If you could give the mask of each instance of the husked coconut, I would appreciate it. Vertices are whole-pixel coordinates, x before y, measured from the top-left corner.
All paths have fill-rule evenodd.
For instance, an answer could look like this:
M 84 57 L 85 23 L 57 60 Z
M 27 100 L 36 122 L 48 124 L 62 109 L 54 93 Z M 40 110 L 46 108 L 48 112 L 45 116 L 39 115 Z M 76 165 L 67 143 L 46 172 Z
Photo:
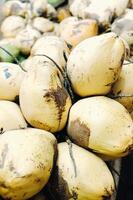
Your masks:
M 6 18 L 5 18 L 1 25 L 1 31 L 4 37 L 16 37 L 17 34 L 24 28 L 25 24 L 25 19 L 19 16 L 10 16 Z
M 66 142 L 58 144 L 58 157 L 55 168 L 51 177 L 51 179 L 50 183 L 51 183 L 50 187 L 56 199 L 61 200 L 65 200 L 63 199 L 69 200 L 73 199 L 80 200 L 97 200 L 110 199 L 114 190 L 114 181 L 110 171 L 102 159 L 101 159 L 94 154 L 72 143 L 73 144 L 68 144 Z
M 69 8 L 71 13 L 73 14 L 71 15 L 78 17 L 85 18 L 84 12 L 85 8 L 86 8 L 90 5 L 91 1 L 89 0 L 73 0 L 70 4 L 70 8 Z
M 3 132 L 9 130 L 22 129 L 27 127 L 27 125 L 23 116 L 19 107 L 16 103 L 8 101 L 0 100 L 0 128 L 1 132 Z
M 29 3 L 24 3 L 18 0 L 12 0 L 5 2 L 2 7 L 2 9 L 4 16 L 8 16 L 13 15 L 23 16 L 24 17 L 27 11 L 27 8 Z
M 90 37 L 94 36 L 98 34 L 98 26 L 96 21 L 94 20 L 88 19 L 80 20 L 76 17 L 69 17 L 65 19 L 60 23 L 60 34 L 61 38 L 63 38 L 66 42 L 74 47 L 79 43 L 84 40 Z
M 72 85 L 72 87 L 75 93 L 81 96 L 100 95 L 104 95 L 108 93 L 111 89 L 112 84 L 117 80 L 119 75 L 124 58 L 125 54 L 125 46 L 123 40 L 122 40 L 114 33 L 108 33 L 92 37 L 85 40 L 78 44 L 72 51 L 69 57 L 68 56 L 67 69 L 67 73 Z
M 133 45 L 133 9 L 126 9 L 126 10 L 125 14 L 120 17 L 114 21 L 114 22 L 111 27 L 111 30 L 123 38 L 129 45 Z
M 58 64 L 61 69 L 64 69 L 66 64 L 66 58 L 67 58 L 69 54 L 69 50 L 67 46 L 67 45 L 64 40 L 56 36 L 44 36 L 37 40 L 31 50 L 31 56 L 37 55 L 38 54 L 42 55 L 44 54 L 48 56 L 52 59 Z
M 97 97 L 90 97 L 80 100 L 71 107 L 69 115 L 68 126 L 67 125 L 68 134 L 72 140 L 72 141 L 81 146 L 91 150 L 101 155 L 106 155 L 104 156 L 115 158 L 124 156 L 128 154 L 133 148 L 133 122 L 130 115 L 125 108 L 125 107 L 118 102 L 109 98 L 102 96 Z
M 32 6 L 32 11 L 35 17 L 42 16 L 46 13 L 47 7 L 47 0 L 31 0 Z
M 128 63 L 126 61 L 122 67 L 122 69 L 120 75 L 118 79 L 113 86 L 111 93 L 112 98 L 113 98 L 119 102 L 126 107 L 126 109 L 130 112 L 132 112 L 133 110 L 133 65 L 132 63 Z
M 47 19 L 42 17 L 37 17 L 33 19 L 33 27 L 37 29 L 39 31 L 43 33 L 48 32 L 50 32 L 54 30 L 54 23 Z
M 49 132 L 43 130 L 37 129 L 30 128 L 26 129 L 8 131 L 0 135 L 0 175 L 0 196 L 5 199 L 19 200 L 23 200 L 28 199 L 39 192 L 45 186 L 49 179 L 53 166 L 54 159 L 56 151 L 56 138 Z
M 123 14 L 128 4 L 128 2 L 129 0 L 92 0 L 74 0 L 70 7 L 70 10 L 74 16 L 77 16 L 83 18 L 89 18 L 97 20 L 100 26 L 107 27 L 111 24 L 112 19 L 120 16 Z
M 17 96 L 18 98 L 20 87 L 20 86 L 25 75 L 25 72 L 16 64 L 5 62 L 0 62 L 0 99 L 3 100 L 8 100 L 12 101 L 16 99 Z
M 20 50 L 23 54 L 29 55 L 32 47 L 37 39 L 41 36 L 40 32 L 33 28 L 32 26 L 28 25 L 24 28 L 24 29 L 20 31 L 18 35 L 16 37 L 15 44 Z
M 71 100 L 69 95 L 67 91 L 64 87 L 62 80 L 60 77 L 58 70 L 57 70 L 55 65 L 50 61 L 48 62 L 44 57 L 43 61 L 42 59 L 38 59 L 38 64 L 36 64 L 35 67 L 33 62 L 33 67 L 29 69 L 21 85 L 20 94 L 20 105 L 23 113 L 27 121 L 34 127 L 46 130 L 53 132 L 57 132 L 61 130 L 65 127 L 67 121 L 68 115 L 69 110 L 71 106 Z

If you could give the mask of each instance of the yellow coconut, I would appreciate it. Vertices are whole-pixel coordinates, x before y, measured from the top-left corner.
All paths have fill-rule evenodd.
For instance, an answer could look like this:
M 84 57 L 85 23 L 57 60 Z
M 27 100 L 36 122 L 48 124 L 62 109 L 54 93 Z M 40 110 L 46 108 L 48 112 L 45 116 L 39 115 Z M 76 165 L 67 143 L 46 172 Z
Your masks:
M 69 110 L 71 105 L 71 100 L 69 95 L 66 89 L 64 88 L 62 80 L 57 69 L 55 65 L 45 60 L 45 56 L 42 60 L 38 56 L 38 62 L 39 63 L 34 66 L 34 61 L 33 64 L 33 68 L 29 69 L 21 85 L 20 94 L 20 105 L 23 113 L 27 121 L 34 127 L 39 128 L 53 132 L 57 132 L 61 130 L 65 127 L 67 121 L 68 115 Z
M 8 16 L 13 15 L 22 16 L 24 17 L 27 11 L 28 3 L 22 3 L 21 1 L 17 0 L 10 0 L 12 1 L 8 1 L 4 3 L 2 8 L 4 16 Z
M 100 26 L 107 27 L 111 24 L 112 19 L 122 15 L 124 12 L 128 4 L 129 0 L 107 0 L 74 0 L 70 7 L 70 10 L 73 15 L 78 17 L 85 18 L 89 18 L 97 20 Z
M 47 0 L 31 0 L 32 6 L 32 11 L 35 17 L 42 16 L 44 15 L 47 9 Z
M 122 69 L 120 75 L 118 79 L 113 86 L 111 93 L 111 97 L 115 99 L 115 100 L 119 102 L 126 107 L 126 109 L 130 112 L 132 112 L 133 110 L 133 65 L 132 63 L 128 63 L 126 61 L 122 67 Z
M 47 19 L 42 17 L 37 17 L 33 19 L 33 27 L 37 29 L 39 31 L 43 33 L 48 32 L 50 32 L 54 30 L 54 23 Z
M 21 83 L 25 75 L 25 72 L 16 64 L 5 62 L 0 62 L 0 99 L 13 101 L 14 100 L 15 100 L 17 96 L 18 98 Z
M 24 18 L 23 18 L 19 16 L 10 16 L 6 18 L 5 18 L 1 25 L 1 31 L 4 37 L 16 37 L 17 34 L 23 29 L 25 25 L 25 21 Z
M 110 198 L 114 190 L 114 181 L 110 171 L 102 159 L 101 159 L 92 153 L 72 143 L 73 144 L 68 144 L 64 142 L 65 143 L 62 143 L 58 144 L 58 157 L 55 169 L 53 172 L 51 179 L 51 190 L 53 193 L 56 199 L 61 200 L 67 199 L 68 200 L 74 199 L 79 200 L 101 200 Z
M 99 154 L 114 158 L 121 157 L 126 155 L 132 151 L 133 147 L 133 122 L 130 115 L 125 108 L 125 107 L 118 102 L 109 98 L 102 96 L 97 97 L 91 97 L 80 100 L 71 107 L 69 115 L 68 126 L 67 125 L 68 135 L 71 137 L 72 141 L 81 146 L 91 150 Z
M 39 54 L 44 54 L 48 56 L 52 59 L 58 64 L 61 69 L 65 68 L 66 64 L 66 58 L 67 58 L 69 54 L 69 50 L 64 40 L 56 36 L 44 36 L 37 40 L 31 50 L 31 56 Z
M 67 72 L 71 82 L 74 92 L 79 95 L 85 97 L 83 96 L 98 95 L 104 95 L 108 93 L 111 89 L 111 87 L 113 84 L 117 79 L 119 75 L 124 58 L 125 52 L 125 46 L 122 40 L 114 33 L 108 33 L 92 37 L 85 40 L 78 44 L 72 51 L 68 59 L 67 66 Z
M 9 130 L 22 129 L 27 127 L 27 125 L 23 116 L 18 105 L 16 103 L 8 101 L 0 100 L 0 128 L 1 132 Z
M 24 29 L 20 31 L 18 35 L 17 35 L 15 40 L 15 44 L 20 50 L 23 54 L 29 55 L 32 47 L 37 39 L 41 36 L 40 32 L 35 29 L 30 25 L 27 25 Z
M 0 194 L 4 199 L 19 200 L 23 200 L 28 199 L 39 192 L 46 184 L 51 174 L 52 169 L 56 150 L 56 138 L 49 132 L 44 131 L 39 129 L 27 128 L 29 129 L 24 129 L 18 130 L 8 131 L 0 135 Z
M 77 18 L 78 17 L 69 17 L 65 19 L 60 23 L 60 34 L 61 38 L 62 38 L 68 43 L 74 47 L 83 40 L 96 35 L 98 34 L 98 26 L 96 21 L 95 20 L 87 19 L 82 20 Z
M 111 30 L 121 36 L 130 46 L 133 45 L 133 9 L 126 9 L 125 13 L 120 17 L 116 19 L 113 23 L 111 27 Z

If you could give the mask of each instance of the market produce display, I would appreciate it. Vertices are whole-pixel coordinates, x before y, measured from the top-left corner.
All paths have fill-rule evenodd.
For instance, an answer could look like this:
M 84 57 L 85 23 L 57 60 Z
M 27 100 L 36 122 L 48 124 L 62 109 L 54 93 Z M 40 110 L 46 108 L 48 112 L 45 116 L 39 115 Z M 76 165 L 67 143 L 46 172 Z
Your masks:
M 72 0 L 68 1 L 62 0 L 3 0 L 0 6 L 0 199 L 13 200 L 115 200 L 118 181 L 114 174 L 118 171 L 110 164 L 116 160 L 126 156 L 132 152 L 133 148 L 133 4 L 132 0 Z

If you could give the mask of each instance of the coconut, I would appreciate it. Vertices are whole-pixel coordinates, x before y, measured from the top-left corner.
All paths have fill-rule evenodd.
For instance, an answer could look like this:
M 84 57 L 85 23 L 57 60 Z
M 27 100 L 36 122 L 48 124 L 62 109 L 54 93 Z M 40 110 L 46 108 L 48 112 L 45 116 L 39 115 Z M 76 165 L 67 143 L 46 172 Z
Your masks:
M 133 122 L 130 115 L 125 108 L 125 107 L 118 102 L 109 98 L 102 96 L 98 97 L 90 97 L 80 100 L 72 106 L 70 110 L 68 123 L 67 130 L 69 135 L 73 142 L 85 148 L 90 149 L 94 152 L 98 153 L 99 155 L 103 155 L 107 157 L 118 158 L 126 155 L 133 150 Z
M 65 19 L 60 23 L 60 34 L 61 38 L 63 38 L 66 42 L 74 47 L 83 40 L 96 35 L 98 34 L 98 26 L 96 21 L 94 20 L 88 19 L 80 20 L 76 17 L 69 17 Z
M 66 142 L 58 144 L 58 157 L 55 168 L 51 177 L 50 185 L 51 191 L 54 195 L 56 199 L 61 200 L 67 199 L 68 200 L 72 199 L 81 200 L 101 200 L 110 198 L 114 190 L 114 181 L 110 171 L 102 159 L 101 159 L 92 153 L 72 143 L 68 144 Z
M 0 195 L 5 199 L 11 199 L 16 200 L 20 199 L 23 200 L 28 199 L 39 192 L 45 186 L 49 179 L 53 166 L 54 159 L 56 151 L 56 138 L 49 132 L 43 130 L 37 129 L 30 128 L 26 129 L 8 131 L 0 135 L 0 191 Z
M 8 1 L 4 3 L 2 8 L 4 16 L 6 16 L 15 15 L 24 17 L 27 11 L 28 3 L 22 3 L 21 1 L 17 0 L 10 0 L 12 1 Z
M 33 23 L 33 27 L 37 29 L 39 31 L 43 33 L 48 32 L 50 32 L 54 30 L 54 23 L 47 19 L 42 17 L 36 17 L 35 19 L 34 17 Z
M 124 58 L 125 54 L 125 46 L 123 40 L 122 40 L 114 33 L 107 33 L 101 35 L 92 37 L 85 40 L 78 44 L 72 51 L 68 59 L 67 66 L 67 72 L 72 85 L 72 87 L 75 93 L 81 96 L 100 95 L 104 95 L 108 93 L 111 89 L 111 87 L 113 84 L 118 78 Z
M 0 129 L 2 134 L 3 132 L 8 130 L 23 129 L 27 127 L 27 125 L 21 111 L 19 107 L 16 103 L 8 101 L 0 100 Z
M 67 58 L 69 54 L 69 50 L 64 40 L 56 36 L 44 36 L 37 40 L 33 47 L 32 46 L 31 52 L 31 56 L 37 55 L 38 54 L 42 55 L 46 55 L 48 56 L 55 61 L 57 65 L 58 64 L 61 69 L 64 69 L 66 65 L 66 58 Z
M 30 25 L 27 25 L 24 29 L 20 31 L 18 35 L 16 37 L 15 44 L 20 50 L 23 54 L 28 55 L 29 55 L 32 47 L 37 39 L 41 36 L 40 32 L 35 29 Z
M 130 112 L 132 112 L 133 110 L 133 64 L 131 63 L 129 63 L 125 62 L 122 67 L 122 69 L 120 75 L 118 79 L 113 86 L 111 93 L 111 97 L 115 99 L 115 100 L 119 102 L 126 107 L 126 109 Z
M 37 17 L 42 16 L 46 13 L 47 7 L 47 0 L 31 0 L 32 6 L 32 11 L 34 16 Z
M 13 101 L 17 98 L 19 94 L 20 86 L 25 75 L 25 72 L 16 64 L 5 62 L 0 62 L 0 99 L 4 100 L 8 100 Z
M 125 13 L 120 17 L 114 21 L 111 27 L 111 30 L 123 38 L 130 46 L 133 45 L 133 10 L 131 9 L 126 9 Z
M 115 18 L 122 15 L 124 12 L 128 4 L 128 1 L 130 0 L 107 0 L 74 0 L 70 7 L 70 10 L 74 16 L 80 17 L 83 18 L 89 18 L 94 19 L 98 21 L 99 25 L 105 28 L 109 27 L 113 19 L 114 18 Z
M 4 37 L 16 37 L 17 34 L 24 28 L 25 24 L 25 19 L 19 16 L 10 16 L 6 18 L 5 18 L 1 25 L 1 31 Z
M 71 100 L 69 95 L 66 89 L 64 88 L 62 80 L 60 77 L 58 70 L 57 70 L 55 65 L 45 59 L 45 57 L 41 60 L 39 56 L 38 63 L 34 67 L 34 63 L 33 62 L 33 67 L 29 69 L 21 85 L 20 94 L 20 105 L 23 113 L 27 121 L 34 127 L 46 130 L 53 132 L 57 132 L 61 130 L 65 127 L 67 121 L 68 115 L 69 110 L 71 105 Z

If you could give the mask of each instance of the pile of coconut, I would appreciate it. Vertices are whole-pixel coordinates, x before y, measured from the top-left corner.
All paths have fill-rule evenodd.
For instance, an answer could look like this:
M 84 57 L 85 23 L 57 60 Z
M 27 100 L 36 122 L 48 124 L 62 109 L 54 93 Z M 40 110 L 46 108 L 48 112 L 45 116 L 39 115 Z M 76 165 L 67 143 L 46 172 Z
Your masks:
M 0 41 L 0 160 L 0 195 L 2 199 L 19 200 L 103 200 L 107 199 L 114 200 L 114 196 L 117 184 L 110 163 L 128 155 L 133 149 L 133 68 L 132 57 L 133 35 L 133 2 L 126 0 L 75 0 L 71 1 L 67 4 L 62 0 L 34 0 L 28 1 L 10 0 L 3 3 L 2 10 L 4 18 L 1 24 L 0 29 L 2 37 Z

